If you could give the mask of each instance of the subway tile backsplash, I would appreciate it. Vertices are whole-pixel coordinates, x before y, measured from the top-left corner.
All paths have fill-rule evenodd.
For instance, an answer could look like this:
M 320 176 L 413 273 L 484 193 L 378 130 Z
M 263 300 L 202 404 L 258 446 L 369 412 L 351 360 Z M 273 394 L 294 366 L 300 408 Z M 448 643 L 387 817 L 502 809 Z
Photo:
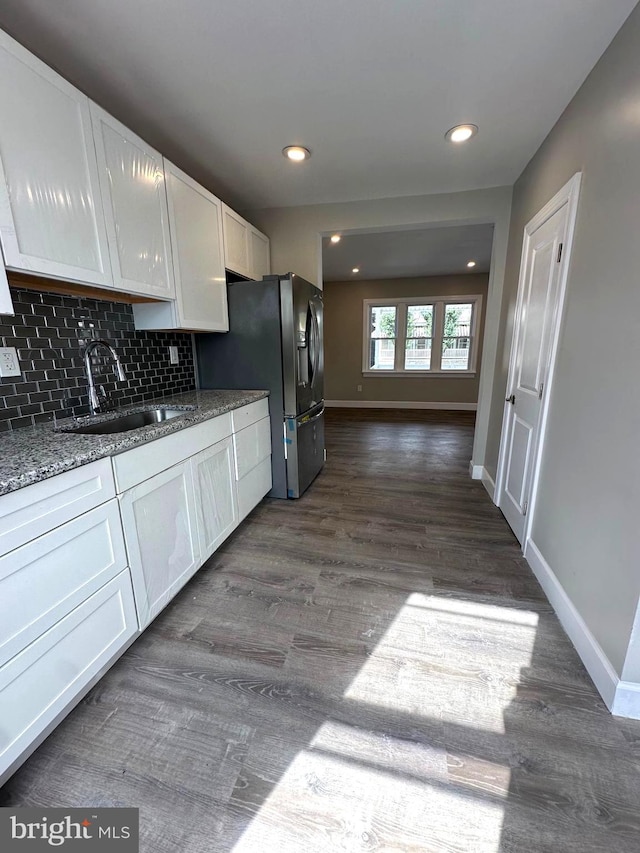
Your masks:
M 88 413 L 87 388 L 82 356 L 82 339 L 92 335 L 106 340 L 116 349 L 128 377 L 124 383 L 116 382 L 109 359 L 101 358 L 95 361 L 96 383 L 104 386 L 112 402 L 118 407 L 144 402 L 156 397 L 193 390 L 195 386 L 192 339 L 189 333 L 135 331 L 131 305 L 86 298 L 46 293 L 11 287 L 15 316 L 0 315 L 0 346 L 17 348 L 22 373 L 20 377 L 0 378 L 0 432 L 62 417 Z M 179 365 L 170 365 L 169 346 L 178 347 Z

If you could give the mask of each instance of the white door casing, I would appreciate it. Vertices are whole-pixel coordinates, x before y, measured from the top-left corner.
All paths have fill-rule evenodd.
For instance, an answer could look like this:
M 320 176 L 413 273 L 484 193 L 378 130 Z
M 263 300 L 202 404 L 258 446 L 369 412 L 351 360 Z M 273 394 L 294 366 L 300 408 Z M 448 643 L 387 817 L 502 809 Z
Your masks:
M 526 542 L 534 512 L 536 491 L 562 314 L 579 193 L 581 174 L 577 173 L 525 227 L 508 379 L 497 475 L 496 502 L 521 544 Z

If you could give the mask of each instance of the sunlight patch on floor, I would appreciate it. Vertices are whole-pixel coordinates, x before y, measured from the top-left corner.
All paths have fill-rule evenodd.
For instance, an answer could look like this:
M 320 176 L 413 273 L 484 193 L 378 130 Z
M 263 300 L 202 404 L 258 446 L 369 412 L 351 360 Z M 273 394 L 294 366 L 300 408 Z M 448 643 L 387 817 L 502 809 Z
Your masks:
M 534 612 L 496 605 L 418 593 L 412 593 L 345 692 L 344 696 L 352 701 L 376 706 L 406 716 L 444 721 L 497 733 L 504 733 L 504 713 L 516 695 L 517 688 L 531 663 L 539 616 Z
M 416 767 L 421 779 L 388 766 L 371 766 L 359 751 L 376 750 L 378 760 L 384 761 L 385 744 L 359 744 L 357 732 L 330 721 L 323 725 L 314 739 L 312 748 L 300 752 L 270 794 L 233 849 L 233 853 L 299 853 L 303 851 L 326 853 L 380 850 L 390 851 L 423 850 L 473 851 L 477 853 L 498 853 L 503 817 L 503 804 L 447 784 L 442 758 L 438 767 L 437 754 L 429 755 L 426 766 Z M 339 756 L 321 751 L 322 745 L 343 751 Z M 349 755 L 350 746 L 358 748 L 358 754 Z M 362 736 L 372 739 L 373 734 L 361 732 Z

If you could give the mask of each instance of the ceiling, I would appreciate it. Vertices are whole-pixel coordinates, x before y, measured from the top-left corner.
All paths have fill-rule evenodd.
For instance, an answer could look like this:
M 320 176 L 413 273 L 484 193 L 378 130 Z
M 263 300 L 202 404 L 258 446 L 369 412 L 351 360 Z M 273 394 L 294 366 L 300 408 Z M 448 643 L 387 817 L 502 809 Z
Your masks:
M 493 225 L 466 226 L 439 227 L 357 234 L 343 235 L 339 243 L 333 245 L 328 237 L 323 239 L 323 281 L 348 281 L 413 277 L 489 272 L 493 234 Z M 466 265 L 469 260 L 476 260 L 476 266 L 469 270 Z M 351 273 L 355 266 L 361 271 L 357 274 Z
M 634 6 L 637 0 L 538 0 L 532 3 L 499 0 L 188 0 L 1 0 L 0 25 L 221 198 L 240 210 L 456 191 L 513 183 Z M 454 146 L 444 141 L 445 130 L 461 122 L 475 122 L 481 130 L 468 145 Z M 294 166 L 280 155 L 287 144 L 304 144 L 314 152 L 309 162 Z

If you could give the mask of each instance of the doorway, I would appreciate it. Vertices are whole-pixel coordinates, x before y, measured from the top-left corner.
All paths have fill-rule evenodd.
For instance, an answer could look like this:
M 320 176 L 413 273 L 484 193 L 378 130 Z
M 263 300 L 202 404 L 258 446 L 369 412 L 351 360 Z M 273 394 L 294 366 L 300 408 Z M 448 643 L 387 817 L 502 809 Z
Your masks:
M 458 225 L 426 225 L 420 228 L 373 230 L 325 235 L 322 246 L 323 283 L 325 296 L 326 405 L 350 408 L 433 409 L 475 411 L 478 403 L 486 307 L 488 303 L 494 232 L 492 223 Z

